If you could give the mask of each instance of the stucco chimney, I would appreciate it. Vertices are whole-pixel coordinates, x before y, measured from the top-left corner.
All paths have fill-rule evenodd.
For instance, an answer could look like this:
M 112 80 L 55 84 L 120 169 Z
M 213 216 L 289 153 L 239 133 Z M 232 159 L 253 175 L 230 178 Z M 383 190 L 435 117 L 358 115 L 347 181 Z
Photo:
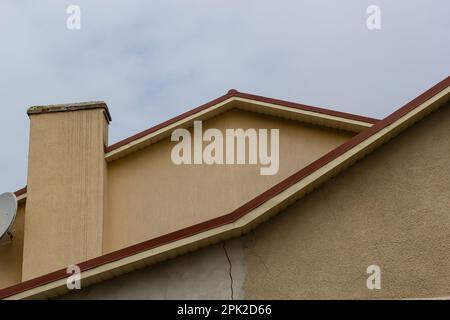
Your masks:
M 106 182 L 107 174 L 104 150 L 108 143 L 108 125 L 111 119 L 107 106 L 103 101 L 84 103 L 32 107 L 27 111 L 30 118 L 30 134 L 27 199 L 26 206 L 23 263 L 23 281 L 52 272 L 95 257 L 102 254 L 103 218 L 106 205 Z

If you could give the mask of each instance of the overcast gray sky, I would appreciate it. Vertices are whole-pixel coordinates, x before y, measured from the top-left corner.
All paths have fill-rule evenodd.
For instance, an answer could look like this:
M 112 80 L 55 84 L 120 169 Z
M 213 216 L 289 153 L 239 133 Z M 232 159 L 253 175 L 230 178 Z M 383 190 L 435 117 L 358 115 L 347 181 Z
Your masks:
M 0 0 L 0 193 L 19 189 L 26 184 L 29 121 L 26 115 L 27 106 L 59 103 L 104 100 L 109 104 L 113 119 L 110 129 L 112 143 L 224 94 L 230 88 L 252 93 L 374 117 L 382 118 L 450 74 L 450 0 L 387 0 L 307 1 L 217 0 L 105 1 L 94 0 L 50 1 L 30 1 Z M 66 29 L 66 9 L 71 3 L 81 7 L 81 30 Z M 367 7 L 372 4 L 381 7 L 381 30 L 367 30 Z

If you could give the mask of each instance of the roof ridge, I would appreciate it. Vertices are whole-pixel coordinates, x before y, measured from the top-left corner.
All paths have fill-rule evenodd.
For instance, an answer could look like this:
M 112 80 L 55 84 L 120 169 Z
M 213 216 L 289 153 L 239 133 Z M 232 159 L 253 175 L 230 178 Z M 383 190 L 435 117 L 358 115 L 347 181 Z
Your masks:
M 303 104 L 282 100 L 241 92 L 235 89 L 230 89 L 226 94 L 190 110 L 138 133 L 114 143 L 106 148 L 106 152 L 111 152 L 131 142 L 135 141 L 171 124 L 176 122 L 229 99 L 235 97 L 253 100 L 255 101 L 274 104 L 290 108 L 313 112 L 353 120 L 374 124 L 381 120 L 372 118 L 349 113 Z
M 374 124 L 380 121 L 380 119 L 370 118 L 372 117 L 363 116 L 351 113 L 339 111 L 332 109 L 314 106 L 289 101 L 280 99 L 266 97 L 249 93 L 240 92 L 235 89 L 234 96 L 238 97 L 247 98 L 253 100 L 275 104 L 302 110 L 315 112 L 344 118 L 359 121 L 370 123 Z

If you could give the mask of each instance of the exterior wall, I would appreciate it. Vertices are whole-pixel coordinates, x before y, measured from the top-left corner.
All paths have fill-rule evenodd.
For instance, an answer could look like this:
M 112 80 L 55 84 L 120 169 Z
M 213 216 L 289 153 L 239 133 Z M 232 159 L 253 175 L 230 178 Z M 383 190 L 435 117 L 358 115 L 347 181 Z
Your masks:
M 0 245 L 0 288 L 7 287 L 21 282 L 22 276 L 22 265 L 23 249 L 24 227 L 25 208 L 25 204 L 19 204 L 13 228 L 14 232 L 14 240 L 4 245 Z
M 121 276 L 117 278 L 89 287 L 80 291 L 76 291 L 60 298 L 68 300 L 89 299 L 95 300 L 100 299 L 219 299 L 224 300 L 244 298 L 243 285 L 246 272 L 241 241 L 239 240 L 227 241 L 224 248 L 222 243 L 199 250 L 190 254 L 181 256 L 172 260 Z M 229 277 L 232 272 L 232 278 Z
M 105 200 L 106 163 L 104 159 L 104 149 L 107 137 L 105 133 L 107 125 L 103 109 L 86 110 L 31 115 L 30 141 L 27 202 L 26 207 L 23 264 L 23 281 L 96 257 L 102 254 L 103 215 Z
M 174 165 L 171 160 L 171 151 L 176 142 L 172 142 L 168 139 L 159 142 L 126 157 L 108 164 L 108 213 L 105 217 L 104 242 L 104 254 L 226 214 L 248 201 L 303 167 L 349 139 L 352 133 L 325 128 L 234 109 L 224 113 L 203 123 L 203 132 L 209 128 L 218 128 L 224 133 L 226 128 L 253 128 L 280 129 L 280 169 L 277 175 L 269 176 L 261 176 L 259 172 L 260 165 Z
M 245 284 L 246 299 L 328 298 L 410 298 L 450 296 L 450 107 L 447 105 L 424 119 L 356 164 L 289 208 L 283 213 L 245 237 L 244 247 L 248 272 Z M 373 263 L 381 267 L 381 290 L 368 290 L 366 286 L 366 268 Z
M 231 262 L 231 270 L 221 245 L 209 247 L 88 288 L 68 295 L 62 299 L 194 299 L 199 298 L 230 299 L 230 289 L 227 284 L 231 273 L 235 298 L 258 299 L 356 299 L 389 298 L 432 298 L 450 296 L 450 141 L 447 136 L 450 129 L 450 107 L 446 106 L 430 115 L 283 212 L 247 235 L 226 243 Z M 381 267 L 381 290 L 368 290 L 366 268 L 373 263 Z
M 103 146 L 107 144 L 107 128 L 102 109 L 31 115 L 31 129 L 27 210 L 25 216 L 25 202 L 20 207 L 17 219 L 16 238 L 11 245 L 0 248 L 0 289 L 117 249 L 227 213 L 244 203 L 351 137 L 353 133 L 330 129 L 239 110 L 230 111 L 204 122 L 204 130 L 211 127 L 222 129 L 229 128 L 280 128 L 280 172 L 274 176 L 259 176 L 259 165 L 249 166 L 174 166 L 169 158 L 174 143 L 166 139 L 118 161 L 106 165 L 103 159 Z M 294 156 L 293 150 L 306 150 L 309 152 Z M 23 224 L 27 225 L 25 235 Z M 109 204 L 111 211 L 105 210 Z M 60 198 L 68 199 L 61 203 Z

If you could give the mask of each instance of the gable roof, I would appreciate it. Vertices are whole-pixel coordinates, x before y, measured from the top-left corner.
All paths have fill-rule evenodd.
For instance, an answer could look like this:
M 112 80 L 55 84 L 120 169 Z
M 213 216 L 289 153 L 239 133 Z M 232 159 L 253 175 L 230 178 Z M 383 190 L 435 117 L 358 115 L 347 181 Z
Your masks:
M 109 146 L 105 147 L 105 158 L 107 162 L 111 162 L 165 138 L 176 128 L 185 126 L 195 120 L 205 120 L 231 109 L 236 108 L 287 118 L 309 123 L 345 130 L 356 132 L 360 132 L 381 120 L 368 117 L 312 106 L 240 92 L 235 89 L 231 89 L 224 95 L 166 121 Z M 14 193 L 20 202 L 26 200 L 27 186 Z M 105 115 L 109 123 L 112 119 L 108 109 L 103 102 L 98 102 L 98 104 L 105 109 Z M 55 105 L 57 111 L 63 106 L 66 110 L 68 106 L 73 108 L 80 104 L 73 104 L 69 105 Z M 43 107 L 35 107 L 30 109 L 38 108 L 42 109 Z
M 316 107 L 240 92 L 234 89 L 230 89 L 227 94 L 189 111 L 130 137 L 114 144 L 106 148 L 106 160 L 111 161 L 115 160 L 135 151 L 143 148 L 170 135 L 173 130 L 179 127 L 184 127 L 188 126 L 195 120 L 206 120 L 228 110 L 235 108 L 277 116 L 329 127 L 356 132 L 360 132 L 365 129 L 371 126 L 380 120 L 367 117 Z
M 220 217 L 200 223 L 123 249 L 80 263 L 79 266 L 82 271 L 83 285 L 89 285 L 147 265 L 226 239 L 244 234 L 314 189 L 333 176 L 337 174 L 434 110 L 447 103 L 450 99 L 450 76 L 388 116 L 315 161 L 253 199 L 234 211 Z M 65 286 L 67 271 L 63 269 L 1 290 L 0 298 L 8 298 L 15 299 L 35 297 L 42 298 L 50 298 L 68 291 Z

